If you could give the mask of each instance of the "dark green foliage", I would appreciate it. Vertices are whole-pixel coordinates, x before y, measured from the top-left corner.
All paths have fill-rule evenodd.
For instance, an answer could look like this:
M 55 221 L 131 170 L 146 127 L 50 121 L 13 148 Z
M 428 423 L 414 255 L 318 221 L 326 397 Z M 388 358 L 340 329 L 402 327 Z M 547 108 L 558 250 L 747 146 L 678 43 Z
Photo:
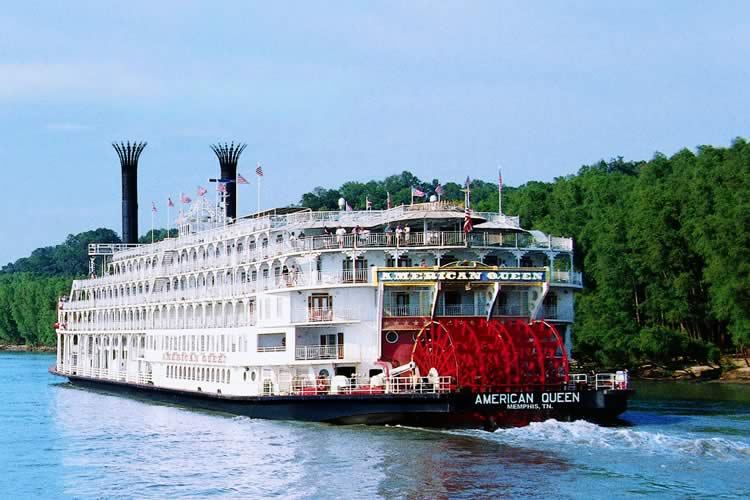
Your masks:
M 153 229 L 153 242 L 158 242 L 163 240 L 168 237 L 168 233 L 170 238 L 176 238 L 178 234 L 178 230 L 174 228 L 168 231 L 168 230 L 164 228 L 158 229 Z M 138 239 L 138 243 L 143 244 L 150 244 L 152 241 L 152 230 L 149 230 L 146 234 L 142 236 Z
M 51 247 L 44 247 L 34 250 L 30 256 L 19 259 L 15 262 L 5 265 L 0 272 L 5 273 L 12 273 L 25 272 L 45 276 L 81 276 L 88 273 L 88 261 L 87 249 L 89 243 L 116 243 L 121 241 L 117 233 L 109 229 L 101 228 L 94 230 L 68 236 L 64 243 Z
M 41 276 L 34 276 L 28 273 L 0 274 L 0 342 L 15 344 L 42 345 L 53 345 L 55 341 L 54 324 L 57 320 L 57 310 L 56 305 L 60 296 L 70 292 L 71 279 L 63 277 Z

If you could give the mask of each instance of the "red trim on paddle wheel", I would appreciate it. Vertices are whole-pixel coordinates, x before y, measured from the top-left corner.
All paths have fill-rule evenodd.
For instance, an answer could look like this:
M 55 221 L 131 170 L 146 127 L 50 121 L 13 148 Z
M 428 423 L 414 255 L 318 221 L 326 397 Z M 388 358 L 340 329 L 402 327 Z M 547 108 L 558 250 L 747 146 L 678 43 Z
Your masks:
M 558 387 L 568 380 L 568 361 L 561 338 L 553 326 L 545 322 L 528 323 L 520 320 L 512 320 L 505 323 L 496 319 L 487 320 L 480 318 L 460 318 L 452 317 L 430 322 L 420 330 L 412 350 L 412 359 L 418 368 L 421 376 L 425 376 L 433 368 L 442 376 L 453 377 L 455 388 L 465 388 L 475 392 L 527 391 L 551 386 Z
M 453 380 L 450 388 L 454 389 L 458 376 L 458 364 L 455 347 L 448 329 L 438 321 L 431 321 L 422 328 L 416 338 L 412 351 L 412 359 L 419 370 L 421 376 L 426 376 L 432 368 L 436 369 L 439 376 L 450 376 Z
M 545 378 L 547 384 L 560 384 L 569 382 L 569 365 L 566 350 L 562 338 L 554 326 L 544 321 L 540 321 L 531 323 L 530 327 L 535 334 L 541 347 L 543 356 L 543 365 L 545 369 Z

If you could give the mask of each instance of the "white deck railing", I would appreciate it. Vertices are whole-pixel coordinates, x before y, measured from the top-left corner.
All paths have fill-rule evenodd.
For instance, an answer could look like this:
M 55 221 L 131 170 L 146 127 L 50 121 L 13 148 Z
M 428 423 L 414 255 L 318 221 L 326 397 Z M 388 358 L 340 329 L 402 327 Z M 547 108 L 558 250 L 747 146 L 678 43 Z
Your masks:
M 408 234 L 363 232 L 357 235 L 353 234 L 308 237 L 291 241 L 269 241 L 264 245 L 257 241 L 254 246 L 247 243 L 241 252 L 224 253 L 180 260 L 177 255 L 170 253 L 164 264 L 143 267 L 119 273 L 115 276 L 105 276 L 76 282 L 76 289 L 96 287 L 128 280 L 141 280 L 170 275 L 231 267 L 260 261 L 278 256 L 314 251 L 366 248 L 410 248 L 419 247 L 440 248 L 465 247 L 469 244 L 473 247 L 515 249 L 573 251 L 573 239 L 550 236 L 543 240 L 537 240 L 530 234 L 521 232 L 509 233 L 471 232 L 415 231 Z M 119 257 L 146 255 L 157 257 L 160 252 L 181 252 L 188 249 L 190 244 L 202 245 L 219 244 L 222 240 L 186 237 L 162 241 L 154 246 L 148 245 L 117 253 Z M 91 251 L 99 251 L 100 247 L 114 248 L 114 246 L 91 244 Z M 247 237 L 248 233 L 242 233 L 239 237 Z
M 323 379 L 312 380 L 308 379 L 295 379 L 277 384 L 275 392 L 280 394 L 299 395 L 349 395 L 404 394 L 431 394 L 446 393 L 451 391 L 453 383 L 452 377 L 390 377 L 381 379 L 376 383 L 372 378 L 349 378 L 346 384 L 336 384 L 337 380 Z
M 340 344 L 336 345 L 313 345 L 297 346 L 295 349 L 295 360 L 315 360 L 338 359 L 343 359 L 346 347 L 346 344 Z

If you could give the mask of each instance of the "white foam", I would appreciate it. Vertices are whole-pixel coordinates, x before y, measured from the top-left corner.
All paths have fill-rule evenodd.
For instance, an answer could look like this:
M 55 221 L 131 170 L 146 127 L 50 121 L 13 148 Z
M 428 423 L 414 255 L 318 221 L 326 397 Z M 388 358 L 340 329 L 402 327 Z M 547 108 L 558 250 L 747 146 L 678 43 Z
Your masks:
M 546 450 L 559 448 L 558 444 L 568 447 L 572 445 L 594 448 L 629 449 L 636 449 L 640 452 L 657 455 L 672 454 L 700 457 L 710 457 L 725 460 L 750 459 L 750 443 L 719 438 L 684 437 L 619 427 L 602 427 L 585 421 L 565 422 L 548 420 L 519 428 L 500 429 L 490 434 L 484 433 L 485 437 L 511 445 L 522 447 L 532 447 Z M 471 433 L 475 436 L 482 436 L 481 432 Z

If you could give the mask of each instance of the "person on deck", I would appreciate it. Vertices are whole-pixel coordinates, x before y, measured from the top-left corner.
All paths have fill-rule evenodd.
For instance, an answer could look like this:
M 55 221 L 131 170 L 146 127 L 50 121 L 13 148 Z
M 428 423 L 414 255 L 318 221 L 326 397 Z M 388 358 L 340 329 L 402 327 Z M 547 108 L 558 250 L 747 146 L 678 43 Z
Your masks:
M 346 230 L 343 227 L 339 226 L 336 231 L 336 239 L 339 246 L 339 248 L 343 248 L 344 244 L 344 238 L 346 234 Z

